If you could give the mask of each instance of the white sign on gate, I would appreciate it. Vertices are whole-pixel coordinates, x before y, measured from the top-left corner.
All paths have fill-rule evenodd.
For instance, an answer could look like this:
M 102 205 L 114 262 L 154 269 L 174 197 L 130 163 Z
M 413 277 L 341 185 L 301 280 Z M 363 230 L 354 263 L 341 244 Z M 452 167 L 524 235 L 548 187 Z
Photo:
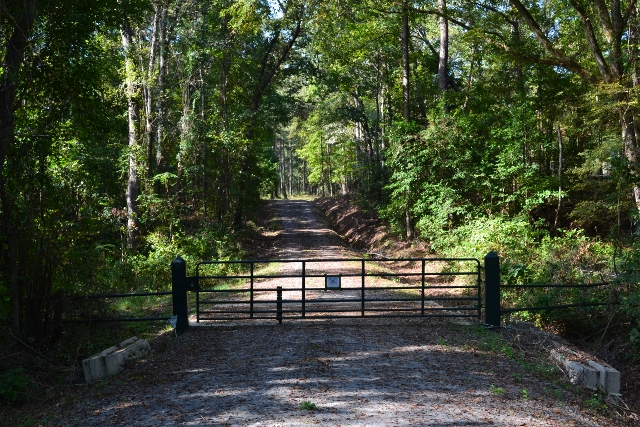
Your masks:
M 326 276 L 325 279 L 325 288 L 329 290 L 330 289 L 341 289 L 341 277 L 339 276 Z

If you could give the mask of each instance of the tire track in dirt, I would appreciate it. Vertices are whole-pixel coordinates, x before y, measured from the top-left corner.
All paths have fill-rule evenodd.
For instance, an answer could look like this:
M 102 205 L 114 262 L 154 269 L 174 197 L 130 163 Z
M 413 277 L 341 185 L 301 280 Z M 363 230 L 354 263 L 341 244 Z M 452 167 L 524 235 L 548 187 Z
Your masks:
M 275 217 L 279 218 L 283 232 L 277 244 L 276 257 L 280 259 L 295 259 L 348 258 L 357 256 L 354 252 L 348 249 L 338 235 L 328 227 L 325 220 L 321 219 L 311 203 L 303 200 L 273 200 L 265 202 L 265 208 Z

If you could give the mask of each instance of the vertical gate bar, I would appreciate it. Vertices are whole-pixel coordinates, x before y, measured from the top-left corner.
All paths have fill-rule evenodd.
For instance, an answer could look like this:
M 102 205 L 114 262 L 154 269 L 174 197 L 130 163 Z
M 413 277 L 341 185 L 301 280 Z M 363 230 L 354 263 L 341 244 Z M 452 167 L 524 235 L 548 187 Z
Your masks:
M 481 319 L 482 313 L 481 314 L 482 304 L 482 294 L 481 290 L 482 280 L 482 269 L 480 264 L 478 261 L 477 268 L 477 273 L 478 277 L 477 282 L 477 308 L 478 306 L 477 315 L 478 319 Z
M 425 314 L 425 265 L 426 261 L 422 258 L 422 265 L 421 286 L 422 284 L 421 293 L 421 314 L 423 318 Z
M 200 305 L 199 296 L 199 292 L 200 291 L 196 290 L 196 322 L 199 323 L 200 321 Z
M 254 315 L 254 264 L 252 261 L 250 264 L 250 318 L 253 319 Z
M 366 261 L 363 259 L 364 260 L 361 260 L 362 273 L 361 271 L 362 277 L 362 283 L 361 296 L 362 300 L 361 305 L 361 316 L 365 318 L 365 271 L 366 273 L 365 265 Z
M 306 311 L 306 280 L 305 282 L 306 276 L 306 261 L 302 261 L 302 313 L 302 317 L 305 317 Z
M 199 292 L 199 286 L 196 286 L 195 290 L 196 292 L 196 322 L 199 323 L 200 321 L 200 315 Z M 199 282 L 198 280 L 199 276 L 199 269 L 200 265 L 198 264 L 196 267 L 196 272 L 195 277 L 198 284 Z
M 282 286 L 278 286 L 277 289 L 277 306 L 276 319 L 278 320 L 279 324 L 282 324 L 282 319 L 283 315 L 282 310 Z

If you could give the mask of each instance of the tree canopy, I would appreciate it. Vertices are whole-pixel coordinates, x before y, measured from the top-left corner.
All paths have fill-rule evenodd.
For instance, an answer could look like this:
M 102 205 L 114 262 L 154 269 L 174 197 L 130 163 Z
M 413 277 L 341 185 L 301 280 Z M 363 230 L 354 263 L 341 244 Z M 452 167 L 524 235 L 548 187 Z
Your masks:
M 161 0 L 26 0 L 0 3 L 0 311 L 15 332 L 45 338 L 48 323 L 56 316 L 55 293 L 107 290 L 132 279 L 135 288 L 157 285 L 168 256 L 181 249 L 199 258 L 231 256 L 234 239 L 253 218 L 261 197 L 309 193 L 321 195 L 352 194 L 380 213 L 406 239 L 423 238 L 442 250 L 470 224 L 524 223 L 539 239 L 565 236 L 568 229 L 595 238 L 633 239 L 640 209 L 638 87 L 638 6 L 636 0 L 449 1 Z

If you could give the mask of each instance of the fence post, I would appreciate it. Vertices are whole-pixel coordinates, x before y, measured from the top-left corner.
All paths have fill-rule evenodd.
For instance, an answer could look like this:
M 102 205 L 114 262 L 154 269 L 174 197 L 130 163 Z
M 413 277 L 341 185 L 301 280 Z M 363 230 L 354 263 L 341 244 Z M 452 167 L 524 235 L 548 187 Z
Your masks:
M 172 286 L 173 308 L 173 315 L 177 316 L 176 333 L 178 335 L 183 333 L 189 328 L 188 313 L 188 300 L 187 296 L 188 288 L 186 261 L 179 256 L 171 263 L 172 273 Z
M 490 327 L 497 328 L 501 326 L 500 297 L 500 274 L 499 257 L 496 252 L 491 251 L 484 257 L 485 279 L 485 324 Z
M 279 324 L 282 324 L 283 315 L 282 308 L 282 286 L 277 286 L 277 291 L 276 316 L 276 320 L 278 320 Z

